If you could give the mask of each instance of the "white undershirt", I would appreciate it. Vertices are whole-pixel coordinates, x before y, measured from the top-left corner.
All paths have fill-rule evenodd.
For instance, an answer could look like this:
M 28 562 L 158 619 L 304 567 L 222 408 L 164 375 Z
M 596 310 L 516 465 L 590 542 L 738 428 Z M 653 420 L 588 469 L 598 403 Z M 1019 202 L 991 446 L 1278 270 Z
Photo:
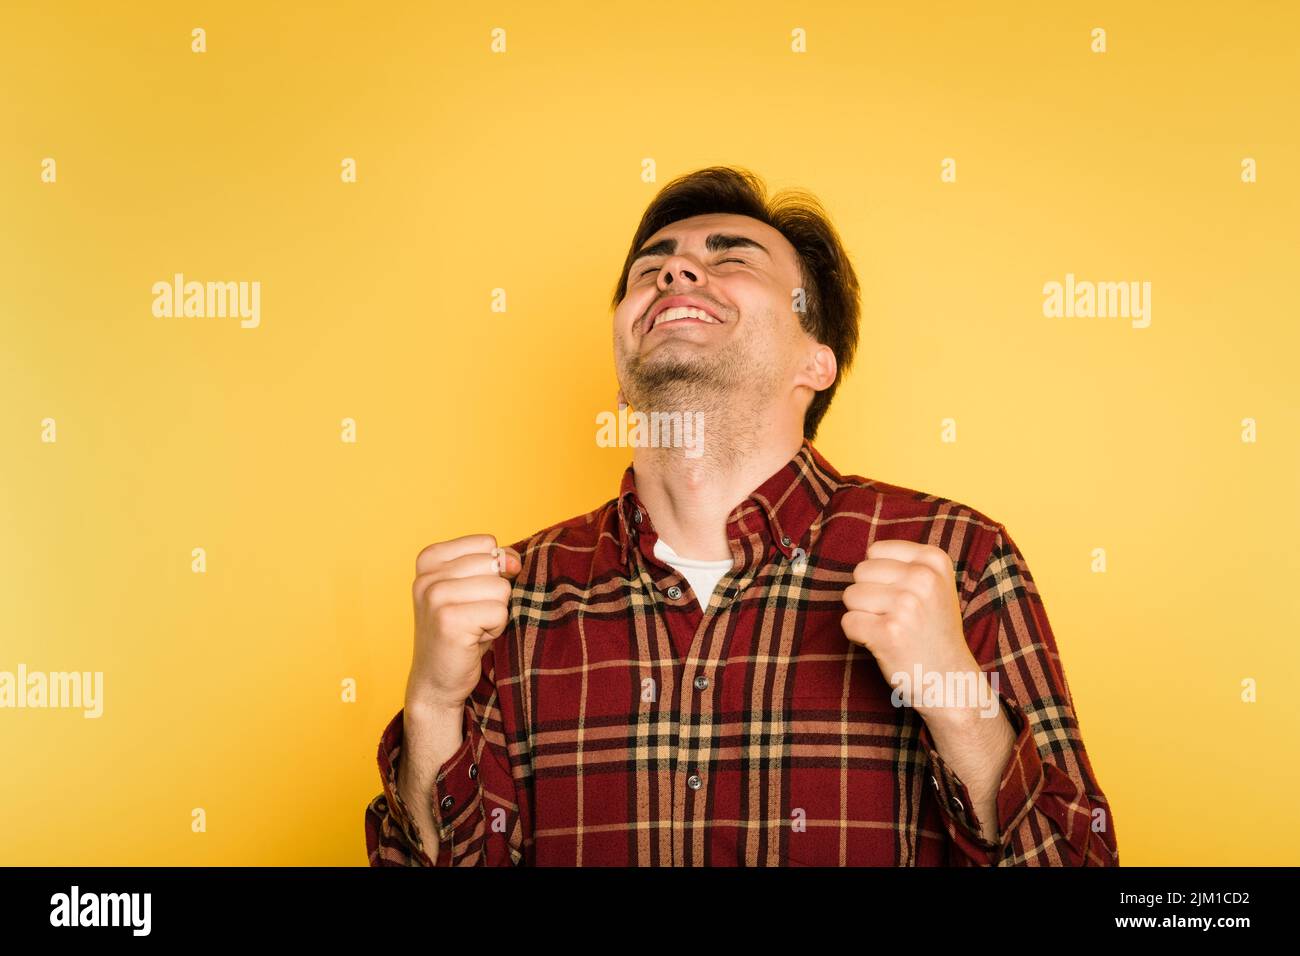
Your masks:
M 680 557 L 662 538 L 657 538 L 654 547 L 655 556 L 682 574 L 688 581 L 702 609 L 706 608 L 717 585 L 723 576 L 731 570 L 733 563 L 731 559 L 712 561 L 698 560 Z

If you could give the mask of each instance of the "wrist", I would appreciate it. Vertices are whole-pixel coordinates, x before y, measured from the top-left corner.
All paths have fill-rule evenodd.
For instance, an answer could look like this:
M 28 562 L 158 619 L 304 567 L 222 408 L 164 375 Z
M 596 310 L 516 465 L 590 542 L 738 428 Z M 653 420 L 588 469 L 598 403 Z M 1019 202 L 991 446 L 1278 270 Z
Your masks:
M 952 732 L 979 732 L 1003 714 L 998 675 L 994 672 L 991 679 L 973 658 L 931 673 L 937 685 L 917 695 L 913 707 L 933 730 L 940 729 Z
M 408 675 L 404 699 L 404 705 L 407 710 L 421 716 L 427 715 L 436 717 L 444 715 L 449 712 L 460 712 L 466 704 L 466 697 L 462 696 L 454 700 L 450 699 L 427 679 L 418 679 L 413 673 Z
M 405 712 L 408 717 L 423 721 L 430 720 L 444 720 L 453 715 L 458 716 L 463 713 L 466 701 L 462 700 L 453 703 L 430 697 L 426 695 L 414 696 L 408 695 L 404 703 Z

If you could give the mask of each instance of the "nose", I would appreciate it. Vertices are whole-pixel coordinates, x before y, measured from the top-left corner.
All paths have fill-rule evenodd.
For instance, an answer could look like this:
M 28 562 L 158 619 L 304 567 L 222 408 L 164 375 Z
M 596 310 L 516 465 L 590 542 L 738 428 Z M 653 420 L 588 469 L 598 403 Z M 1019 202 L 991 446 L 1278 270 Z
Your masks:
M 692 261 L 683 256 L 672 256 L 664 264 L 659 276 L 659 283 L 662 288 L 672 288 L 675 282 L 674 275 L 680 276 L 680 285 L 699 283 L 699 274 Z

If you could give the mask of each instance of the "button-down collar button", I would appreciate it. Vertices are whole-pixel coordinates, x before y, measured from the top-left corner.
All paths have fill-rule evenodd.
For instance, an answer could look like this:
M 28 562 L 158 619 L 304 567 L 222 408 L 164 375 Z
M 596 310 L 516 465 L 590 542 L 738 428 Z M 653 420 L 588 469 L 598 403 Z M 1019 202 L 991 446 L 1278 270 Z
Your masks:
M 643 517 L 641 510 L 638 508 L 633 511 L 633 519 L 634 523 L 638 524 L 642 523 Z
M 679 599 L 682 594 L 682 589 L 675 585 L 668 588 L 667 595 L 670 599 L 675 600 Z
M 783 536 L 781 540 L 783 545 L 787 547 L 791 545 L 792 539 L 788 536 Z
M 695 677 L 694 684 L 695 688 L 699 690 L 705 690 L 709 685 L 709 679 L 703 675 Z
M 930 775 L 930 781 L 934 788 L 937 790 L 939 786 L 937 779 L 934 775 Z
M 956 813 L 960 814 L 964 812 L 964 807 L 961 801 L 955 796 L 953 796 L 950 801 L 950 808 Z
M 468 774 L 471 779 L 475 779 L 477 777 L 478 773 L 477 765 L 472 762 L 468 770 Z
M 694 790 L 699 790 L 702 786 L 702 780 L 698 775 L 692 774 L 687 781 L 689 787 Z
M 444 797 L 440 804 L 441 809 L 444 811 L 448 811 L 454 806 L 454 800 L 452 796 L 449 795 Z

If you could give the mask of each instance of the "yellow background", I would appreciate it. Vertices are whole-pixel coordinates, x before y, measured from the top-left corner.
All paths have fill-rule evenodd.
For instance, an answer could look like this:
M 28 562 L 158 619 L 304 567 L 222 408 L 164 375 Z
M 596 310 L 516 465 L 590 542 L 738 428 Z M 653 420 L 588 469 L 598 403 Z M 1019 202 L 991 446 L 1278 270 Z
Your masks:
M 837 468 L 955 498 L 1004 522 L 1028 558 L 1057 636 L 1088 750 L 1111 803 L 1123 864 L 1297 864 L 1298 623 L 1297 385 L 1297 13 L 1292 3 L 1056 5 L 761 3 L 698 4 L 77 3 L 5 2 L 0 21 L 0 669 L 104 670 L 105 712 L 0 710 L 0 862 L 11 864 L 364 864 L 363 806 L 380 789 L 374 758 L 379 731 L 401 703 L 411 638 L 410 584 L 416 552 L 429 541 L 484 530 L 509 542 L 610 499 L 630 452 L 595 446 L 595 414 L 615 407 L 608 300 L 641 210 L 670 178 L 710 163 L 738 164 L 821 197 L 849 245 L 863 285 L 862 348 L 816 443 Z M 242 330 L 234 319 L 154 319 L 151 286 L 178 271 L 190 279 L 262 282 L 261 327 Z M 1044 318 L 1042 285 L 1070 272 L 1080 279 L 1152 282 L 1152 321 Z M 507 29 L 507 53 L 490 53 L 491 28 Z M 359 182 L 341 183 L 342 158 L 357 158 Z M 207 548 L 208 573 L 190 572 L 193 547 Z M 1091 53 L 1091 28 L 1107 29 L 1108 52 Z M 57 184 L 40 182 L 42 158 L 57 159 Z M 1255 157 L 1260 181 L 1241 183 L 1240 162 Z M 1092 548 L 1106 548 L 1109 572 L 1091 573 Z M 1244 677 L 1258 680 L 1258 703 L 1240 702 Z M 340 441 L 342 418 L 357 419 L 357 444 Z M 939 181 L 942 158 L 957 160 L 957 183 Z M 1258 420 L 1258 443 L 1240 441 L 1244 417 Z M 191 53 L 192 28 L 207 29 L 207 53 Z M 44 417 L 57 419 L 57 444 L 39 440 Z M 793 28 L 807 30 L 808 53 L 790 52 Z M 340 681 L 357 680 L 358 702 L 340 702 Z M 207 833 L 191 833 L 192 808 L 207 810 Z M 496 287 L 508 290 L 508 312 L 489 311 Z M 946 417 L 957 419 L 958 442 L 939 441 Z M 641 181 L 644 158 L 656 160 L 658 182 Z

